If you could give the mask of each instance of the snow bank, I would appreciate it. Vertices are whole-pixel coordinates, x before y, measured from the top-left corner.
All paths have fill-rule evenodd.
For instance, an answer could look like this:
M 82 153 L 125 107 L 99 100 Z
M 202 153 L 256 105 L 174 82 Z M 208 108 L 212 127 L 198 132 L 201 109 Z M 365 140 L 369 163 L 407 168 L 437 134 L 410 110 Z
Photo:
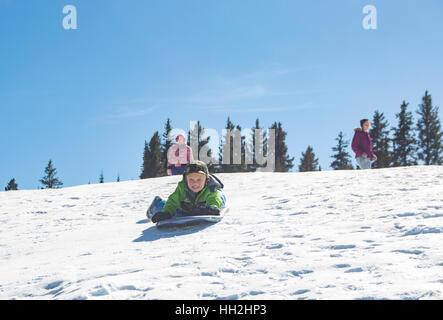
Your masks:
M 418 166 L 413 167 L 358 171 L 331 171 L 304 173 L 256 173 L 220 174 L 231 209 L 222 222 L 214 225 L 171 231 L 159 231 L 145 218 L 145 211 L 155 195 L 166 197 L 173 191 L 180 176 L 124 182 L 89 185 L 53 190 L 0 192 L 0 299 L 397 299 L 443 299 L 443 166 Z

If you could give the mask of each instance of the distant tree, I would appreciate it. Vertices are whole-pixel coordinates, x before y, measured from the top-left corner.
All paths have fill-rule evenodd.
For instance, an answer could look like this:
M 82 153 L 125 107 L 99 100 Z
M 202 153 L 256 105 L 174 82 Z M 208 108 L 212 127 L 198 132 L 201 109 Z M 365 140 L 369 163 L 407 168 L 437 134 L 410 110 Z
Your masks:
M 353 169 L 352 163 L 351 161 L 351 157 L 347 151 L 348 145 L 349 147 L 349 142 L 345 140 L 344 141 L 344 136 L 343 132 L 340 131 L 337 138 L 335 139 L 337 142 L 337 146 L 333 147 L 332 150 L 336 153 L 331 156 L 331 157 L 335 159 L 331 164 L 330 166 L 335 170 L 342 170 Z
M 210 141 L 210 137 L 205 137 L 205 130 L 202 126 L 200 122 L 201 121 L 197 121 L 192 129 L 188 131 L 188 145 L 192 148 L 194 159 L 197 160 L 199 156 L 199 153 L 202 148 L 207 148 Z M 208 157 L 212 157 L 212 150 L 209 149 L 207 155 Z M 193 141 L 198 143 L 196 145 L 192 145 Z
M 230 172 L 234 172 L 233 164 L 234 156 L 234 142 L 232 134 L 234 133 L 235 126 L 228 116 L 225 128 L 226 132 L 222 139 L 221 144 L 219 148 L 219 164 L 214 165 L 215 172 L 223 172 L 225 173 Z M 229 150 L 229 159 L 224 160 L 228 163 L 223 163 L 223 148 L 228 145 L 229 143 Z M 225 156 L 226 158 L 226 153 Z
M 315 155 L 315 154 L 312 147 L 308 146 L 306 150 L 302 155 L 301 160 L 300 158 L 299 172 L 315 171 L 319 171 L 318 161 L 318 157 L 316 160 Z
M 385 120 L 383 113 L 376 110 L 374 114 L 371 126 L 369 133 L 371 137 L 373 145 L 374 152 L 377 156 L 377 161 L 372 166 L 376 168 L 381 168 L 390 167 L 392 161 L 390 147 L 391 140 L 389 136 L 389 125 L 387 120 Z
M 287 133 L 283 130 L 281 122 L 274 122 L 270 129 L 275 129 L 275 172 L 287 172 L 294 167 L 293 160 L 294 162 L 294 157 L 290 158 L 288 154 L 288 148 L 285 141 Z
M 240 172 L 248 172 L 249 170 L 248 163 L 247 165 L 247 160 L 249 161 L 253 159 L 247 159 L 251 154 L 252 150 L 250 150 L 250 144 L 246 142 L 246 137 L 242 131 L 241 125 L 237 125 L 236 128 L 240 134 L 240 154 L 241 164 L 237 165 L 237 171 Z
M 142 171 L 140 175 L 140 179 L 144 179 L 148 178 L 147 174 L 148 170 L 148 168 L 147 168 L 149 164 L 148 162 L 150 161 L 150 154 L 149 145 L 145 139 L 144 146 L 143 159 L 142 170 Z
M 56 176 L 56 170 L 53 166 L 52 164 L 52 160 L 49 160 L 47 167 L 45 169 L 45 175 L 40 181 L 43 185 L 44 187 L 48 189 L 57 188 L 61 187 L 63 184 Z
M 438 115 L 439 108 L 437 106 L 433 107 L 431 95 L 430 95 L 427 90 L 422 98 L 422 102 L 419 106 L 417 113 L 420 117 L 417 122 L 418 142 L 418 158 L 423 161 L 427 165 L 439 165 L 443 164 L 443 158 L 442 153 L 443 149 L 441 125 Z
M 257 170 L 257 168 L 264 167 L 264 165 L 261 165 L 257 163 L 256 146 L 258 144 L 259 148 L 260 146 L 264 157 L 267 153 L 267 135 L 263 127 L 260 126 L 260 123 L 258 117 L 255 122 L 255 126 L 252 129 L 252 146 L 251 144 L 252 151 L 251 149 L 253 160 L 253 164 L 249 164 L 248 167 L 248 171 L 252 172 Z M 255 130 L 260 130 L 262 136 L 260 140 L 261 141 L 256 141 L 255 132 Z
M 149 144 L 145 141 L 145 146 L 143 158 L 142 172 L 139 179 L 144 179 L 149 178 L 163 176 L 164 174 L 162 159 L 163 154 L 162 154 L 160 137 L 158 132 L 159 131 L 155 132 L 150 141 Z
M 392 166 L 408 166 L 417 164 L 416 157 L 416 142 L 415 135 L 413 129 L 413 122 L 412 113 L 407 111 L 408 104 L 404 100 L 400 107 L 401 111 L 395 115 L 398 120 L 398 124 L 397 127 L 392 127 L 393 134 L 392 143 L 393 147 L 392 158 Z
M 161 146 L 162 154 L 162 163 L 164 171 L 163 174 L 167 176 L 167 169 L 168 157 L 167 159 L 168 154 L 167 154 L 169 149 L 173 143 L 168 139 L 172 138 L 170 136 L 171 130 L 172 132 L 172 127 L 170 119 L 168 118 L 165 125 L 164 130 L 164 132 L 162 136 L 163 140 L 163 142 Z
M 104 183 L 104 178 L 103 171 L 102 169 L 99 179 L 99 183 Z
M 232 157 L 235 157 L 240 159 L 240 163 L 235 164 L 231 161 L 231 166 L 232 172 L 246 172 L 248 169 L 245 162 L 246 149 L 245 136 L 242 135 L 242 129 L 240 125 L 236 125 L 234 131 L 235 129 L 235 134 L 239 136 L 240 142 L 240 148 L 233 148 L 234 146 L 235 145 L 231 144 L 231 153 Z
M 117 180 L 115 181 L 120 182 L 120 177 L 118 172 L 117 179 Z
M 219 164 L 214 165 L 214 172 L 242 172 L 253 171 L 251 168 L 252 164 L 248 164 L 252 159 L 252 147 L 250 142 L 246 140 L 246 136 L 244 134 L 240 125 L 235 125 L 228 116 L 225 128 L 226 131 L 222 137 L 222 143 L 219 149 Z M 223 164 L 223 159 L 229 152 L 229 159 L 225 159 Z
M 15 181 L 15 178 L 12 178 L 9 182 L 5 188 L 5 192 L 6 191 L 18 190 L 18 186 Z

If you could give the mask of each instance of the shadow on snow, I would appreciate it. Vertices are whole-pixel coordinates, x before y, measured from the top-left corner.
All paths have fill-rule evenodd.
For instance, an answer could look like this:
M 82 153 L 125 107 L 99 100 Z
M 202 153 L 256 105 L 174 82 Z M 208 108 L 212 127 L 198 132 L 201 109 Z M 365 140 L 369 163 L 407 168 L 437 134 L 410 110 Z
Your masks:
M 161 239 L 169 238 L 186 235 L 192 234 L 198 232 L 207 228 L 214 224 L 210 223 L 202 223 L 197 225 L 191 226 L 178 227 L 170 228 L 162 228 L 160 229 L 153 225 L 147 229 L 143 231 L 142 235 L 138 238 L 132 241 L 135 242 L 148 242 L 155 241 Z M 147 223 L 147 220 L 143 220 L 136 223 L 140 224 L 143 223 Z

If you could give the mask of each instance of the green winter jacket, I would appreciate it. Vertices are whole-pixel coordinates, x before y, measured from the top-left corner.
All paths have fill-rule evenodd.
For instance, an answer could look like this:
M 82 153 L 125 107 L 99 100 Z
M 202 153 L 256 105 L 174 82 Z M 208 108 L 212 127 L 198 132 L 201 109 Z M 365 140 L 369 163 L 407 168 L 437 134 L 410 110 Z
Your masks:
M 223 202 L 218 193 L 217 190 L 221 189 L 223 186 L 210 176 L 208 181 L 203 189 L 197 194 L 188 189 L 186 181 L 184 179 L 179 182 L 174 192 L 169 196 L 167 201 L 162 210 L 164 212 L 168 212 L 171 216 L 175 216 L 177 209 L 181 207 L 182 202 L 187 202 L 191 207 L 195 208 L 197 204 L 205 203 L 205 207 L 214 206 L 218 208 L 222 207 Z

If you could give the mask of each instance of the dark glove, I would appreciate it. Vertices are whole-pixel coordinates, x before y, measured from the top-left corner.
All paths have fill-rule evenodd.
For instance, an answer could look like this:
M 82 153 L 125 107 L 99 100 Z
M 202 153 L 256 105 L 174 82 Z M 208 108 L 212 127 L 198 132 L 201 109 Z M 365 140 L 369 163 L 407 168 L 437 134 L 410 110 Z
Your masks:
M 183 213 L 183 215 L 191 215 L 193 207 L 193 206 L 190 202 L 182 201 L 180 203 L 180 208 Z
M 214 205 L 212 205 L 207 208 L 207 209 L 209 213 L 207 214 L 210 215 L 215 215 L 219 216 L 221 210 L 217 207 Z
M 206 206 L 206 201 L 202 201 L 195 204 L 186 214 L 186 215 L 191 216 L 204 215 L 208 215 L 208 212 Z
M 152 216 L 151 221 L 154 223 L 156 223 L 163 220 L 170 219 L 171 217 L 171 216 L 169 212 L 163 212 L 161 211 L 156 213 Z
M 216 216 L 220 215 L 220 209 L 213 205 L 209 206 L 211 207 L 205 207 L 203 208 L 199 207 L 195 208 L 191 211 L 191 215 L 195 216 L 204 215 L 216 215 Z
M 197 208 L 206 208 L 206 201 L 201 201 L 203 202 L 199 202 L 194 206 Z

